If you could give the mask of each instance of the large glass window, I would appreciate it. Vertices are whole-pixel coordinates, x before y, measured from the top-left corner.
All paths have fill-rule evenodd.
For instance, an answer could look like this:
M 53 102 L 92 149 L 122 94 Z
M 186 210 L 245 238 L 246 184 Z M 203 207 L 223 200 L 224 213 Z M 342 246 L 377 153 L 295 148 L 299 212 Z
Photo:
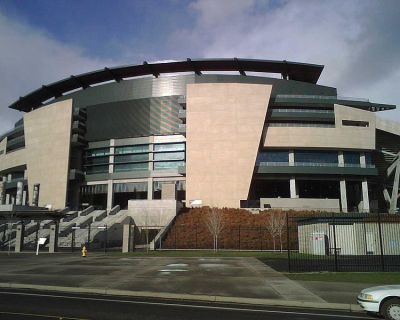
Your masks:
M 114 156 L 114 161 L 115 163 L 132 162 L 143 161 L 147 161 L 149 160 L 149 156 L 148 153 L 143 153 L 145 154 L 138 154 L 122 155 L 118 155 Z
M 370 152 L 365 152 L 365 157 L 366 165 L 369 166 L 373 166 L 373 162 L 372 155 Z
M 281 150 L 277 151 L 263 151 L 258 153 L 257 160 L 257 164 L 259 164 L 263 162 L 274 163 L 288 163 L 289 161 L 289 152 L 286 150 Z
M 107 146 L 107 148 L 103 148 L 87 150 L 86 152 L 86 156 L 88 157 L 92 157 L 105 156 L 110 154 L 110 150 Z
M 183 161 L 166 161 L 164 162 L 154 162 L 154 170 L 155 170 L 174 169 L 185 165 L 185 162 Z
M 147 144 L 143 145 L 138 145 L 128 146 L 116 147 L 115 150 L 115 154 L 121 154 L 140 153 L 144 153 L 149 151 L 149 145 Z
M 337 164 L 338 162 L 338 155 L 337 151 L 315 151 L 299 150 L 295 150 L 295 163 L 300 165 L 303 164 Z
M 347 151 L 343 153 L 344 157 L 344 160 L 345 166 L 359 166 L 360 164 L 360 156 L 359 152 L 347 152 Z
M 108 164 L 109 162 L 109 156 L 103 156 L 101 157 L 95 157 L 86 159 L 85 163 L 88 165 L 103 164 Z
M 170 143 L 168 144 L 155 144 L 154 147 L 154 151 L 184 151 L 185 149 L 185 143 Z
M 107 165 L 105 166 L 97 166 L 87 167 L 86 170 L 86 174 L 91 174 L 104 173 L 108 173 L 109 171 L 109 166 Z
M 144 162 L 142 163 L 138 163 L 122 164 L 118 164 L 114 165 L 114 172 L 118 172 L 137 171 L 143 171 L 148 170 L 148 162 Z
M 155 153 L 154 156 L 154 160 L 184 160 L 185 158 L 185 153 L 183 152 L 167 152 L 163 153 Z

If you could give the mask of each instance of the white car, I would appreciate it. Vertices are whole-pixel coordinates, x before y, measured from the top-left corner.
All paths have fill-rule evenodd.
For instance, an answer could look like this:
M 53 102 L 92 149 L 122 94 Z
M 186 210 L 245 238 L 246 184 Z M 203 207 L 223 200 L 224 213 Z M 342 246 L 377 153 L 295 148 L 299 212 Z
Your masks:
M 363 289 L 357 298 L 357 301 L 360 305 L 365 311 L 378 314 L 382 316 L 386 319 L 395 320 L 400 320 L 400 285 L 389 285 L 385 286 L 380 286 Z

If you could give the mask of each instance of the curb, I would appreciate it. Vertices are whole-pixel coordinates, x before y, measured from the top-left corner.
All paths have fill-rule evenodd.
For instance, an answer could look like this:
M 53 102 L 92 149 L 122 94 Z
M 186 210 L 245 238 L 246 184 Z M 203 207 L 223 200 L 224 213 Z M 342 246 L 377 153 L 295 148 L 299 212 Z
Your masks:
M 147 298 L 155 298 L 188 301 L 211 302 L 241 304 L 264 306 L 270 306 L 293 307 L 318 309 L 335 310 L 355 312 L 363 311 L 361 307 L 356 304 L 328 303 L 292 301 L 286 300 L 250 298 L 219 296 L 207 295 L 183 294 L 156 292 L 123 290 L 103 288 L 87 288 L 75 287 L 53 286 L 29 284 L 5 283 L 0 283 L 0 288 L 17 289 L 28 289 L 48 291 L 70 293 L 96 294 L 118 296 L 138 297 Z

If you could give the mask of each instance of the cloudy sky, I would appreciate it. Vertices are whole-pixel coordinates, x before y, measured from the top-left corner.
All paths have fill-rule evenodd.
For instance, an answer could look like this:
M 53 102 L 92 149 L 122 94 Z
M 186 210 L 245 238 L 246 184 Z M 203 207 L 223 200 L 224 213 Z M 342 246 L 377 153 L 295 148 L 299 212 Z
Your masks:
M 16 99 L 41 86 L 71 75 L 111 66 L 141 63 L 145 60 L 150 61 L 193 58 L 234 57 L 285 60 L 322 64 L 326 67 L 320 80 L 321 84 L 337 87 L 340 95 L 345 96 L 368 98 L 372 101 L 400 105 L 400 1 L 396 0 L 314 0 L 135 0 L 107 0 L 66 1 L 0 0 L 0 133 L 10 129 L 23 114 L 6 108 Z M 400 120 L 400 110 L 380 113 L 382 117 Z

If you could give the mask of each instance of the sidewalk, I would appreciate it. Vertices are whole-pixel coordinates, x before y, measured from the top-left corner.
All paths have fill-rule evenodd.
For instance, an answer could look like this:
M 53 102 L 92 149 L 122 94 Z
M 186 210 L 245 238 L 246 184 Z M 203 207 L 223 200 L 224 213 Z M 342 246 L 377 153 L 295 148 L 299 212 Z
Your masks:
M 293 281 L 254 258 L 221 258 L 127 257 L 97 254 L 83 258 L 76 254 L 39 255 L 27 254 L 0 255 L 0 288 L 26 288 L 83 293 L 94 293 L 174 299 L 195 300 L 283 306 L 306 307 L 357 311 L 361 310 L 356 304 L 356 297 L 361 289 L 372 285 L 328 283 L 305 281 Z

